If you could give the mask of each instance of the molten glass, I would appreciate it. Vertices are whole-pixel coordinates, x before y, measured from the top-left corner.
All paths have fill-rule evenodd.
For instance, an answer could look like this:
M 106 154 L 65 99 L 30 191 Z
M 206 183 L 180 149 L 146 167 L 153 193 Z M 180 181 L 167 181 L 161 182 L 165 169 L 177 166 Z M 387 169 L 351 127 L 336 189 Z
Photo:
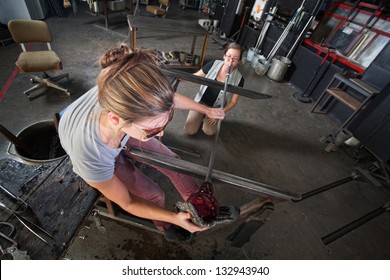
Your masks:
M 205 221 L 217 218 L 218 213 L 219 205 L 217 201 L 213 195 L 213 185 L 209 182 L 204 182 L 200 187 L 199 191 L 191 195 L 186 201 L 193 205 L 197 212 L 199 217 Z

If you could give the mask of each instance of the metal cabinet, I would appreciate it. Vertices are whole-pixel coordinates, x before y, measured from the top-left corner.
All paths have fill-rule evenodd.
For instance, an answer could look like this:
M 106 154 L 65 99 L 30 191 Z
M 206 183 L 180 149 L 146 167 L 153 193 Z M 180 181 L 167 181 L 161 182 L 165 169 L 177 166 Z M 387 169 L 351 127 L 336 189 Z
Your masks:
M 352 121 L 348 128 L 356 138 L 372 153 L 383 162 L 390 163 L 390 86 L 390 82 L 372 101 L 367 107 L 365 111 L 363 112 Z
M 362 77 L 367 82 L 377 87 L 380 91 L 374 99 L 368 104 L 366 109 L 353 119 L 347 127 L 360 142 L 377 157 L 384 162 L 390 163 L 390 78 L 390 42 L 386 46 L 371 64 Z

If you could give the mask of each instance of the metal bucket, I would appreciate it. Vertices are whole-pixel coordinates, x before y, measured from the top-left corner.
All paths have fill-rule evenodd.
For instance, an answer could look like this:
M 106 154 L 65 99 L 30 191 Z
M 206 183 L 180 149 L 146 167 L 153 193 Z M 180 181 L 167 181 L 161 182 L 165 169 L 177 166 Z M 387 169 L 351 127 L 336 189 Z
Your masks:
M 63 158 L 68 155 L 63 149 L 60 143 L 59 137 L 54 124 L 53 120 L 47 120 L 45 121 L 37 122 L 23 129 L 17 136 L 21 140 L 29 147 L 30 147 L 33 152 L 31 155 L 27 155 L 12 143 L 8 147 L 7 154 L 18 157 L 26 164 L 31 165 L 40 165 L 58 160 Z
M 265 64 L 262 63 L 260 59 L 259 58 L 259 63 L 257 65 L 255 69 L 255 72 L 256 74 L 261 76 L 266 74 L 269 68 L 269 65 L 265 63 Z
M 91 12 L 99 14 L 100 13 L 104 13 L 104 4 L 102 0 L 97 0 L 93 2 L 92 7 L 89 8 L 91 8 Z
M 267 76 L 271 79 L 278 82 L 282 81 L 288 69 L 288 68 L 291 64 L 291 60 L 285 57 L 282 57 L 278 56 L 272 59 L 272 64 L 269 70 L 268 71 Z
M 255 54 L 259 54 L 260 52 L 259 50 L 253 47 L 249 48 L 249 49 L 247 53 L 246 61 L 252 61 L 252 58 L 253 60 Z
M 253 57 L 251 61 L 251 68 L 255 69 L 258 63 L 259 63 L 260 53 L 255 53 L 253 56 Z

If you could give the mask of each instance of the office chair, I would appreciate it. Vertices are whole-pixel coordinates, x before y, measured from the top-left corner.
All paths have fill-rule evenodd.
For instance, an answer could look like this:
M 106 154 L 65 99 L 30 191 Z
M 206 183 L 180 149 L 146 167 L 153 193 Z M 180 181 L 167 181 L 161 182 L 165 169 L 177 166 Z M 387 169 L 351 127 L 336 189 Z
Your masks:
M 60 59 L 56 53 L 51 49 L 52 36 L 49 27 L 44 21 L 34 20 L 10 20 L 8 23 L 8 27 L 14 41 L 20 44 L 23 51 L 19 56 L 15 64 L 20 73 L 43 72 L 42 78 L 32 75 L 31 82 L 35 84 L 33 87 L 23 92 L 31 101 L 30 93 L 36 90 L 46 87 L 51 87 L 65 92 L 69 97 L 71 92 L 55 83 L 55 82 L 63 78 L 70 78 L 68 73 L 54 77 L 50 77 L 46 71 L 58 70 L 62 70 L 62 64 Z M 47 49 L 41 50 L 27 51 L 25 44 L 28 43 L 47 43 Z
M 146 11 L 150 13 L 151 13 L 157 17 L 160 17 L 165 18 L 166 15 L 170 4 L 170 1 L 168 0 L 159 0 L 160 6 L 151 5 L 147 5 L 146 7 Z

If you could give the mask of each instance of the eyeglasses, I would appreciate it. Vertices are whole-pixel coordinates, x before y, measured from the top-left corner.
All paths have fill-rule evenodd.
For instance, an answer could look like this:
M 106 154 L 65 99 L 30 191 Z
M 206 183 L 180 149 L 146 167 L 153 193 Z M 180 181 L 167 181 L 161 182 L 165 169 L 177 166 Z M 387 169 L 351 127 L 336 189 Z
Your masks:
M 240 58 L 236 57 L 233 56 L 229 54 L 225 54 L 225 55 L 229 60 L 230 58 L 233 62 L 237 62 L 237 64 L 240 60 Z
M 164 126 L 151 129 L 147 129 L 138 127 L 139 126 L 133 123 L 134 127 L 138 128 L 137 129 L 145 134 L 145 138 L 148 139 L 153 137 L 159 134 L 166 129 L 166 128 L 172 119 L 174 114 L 173 111 L 174 113 L 173 109 L 170 114 L 169 118 L 167 122 Z

